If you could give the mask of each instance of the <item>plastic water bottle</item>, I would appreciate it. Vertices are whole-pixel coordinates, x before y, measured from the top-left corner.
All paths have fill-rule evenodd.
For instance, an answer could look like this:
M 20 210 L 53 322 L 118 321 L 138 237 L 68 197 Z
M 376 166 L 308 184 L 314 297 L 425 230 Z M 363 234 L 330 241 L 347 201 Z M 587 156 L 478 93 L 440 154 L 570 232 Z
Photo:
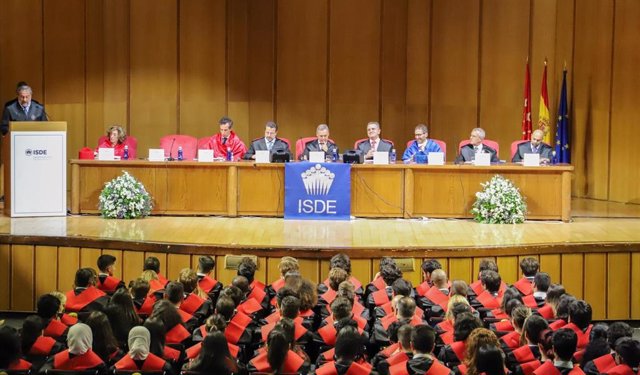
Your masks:
M 124 160 L 128 160 L 129 158 L 129 152 L 128 145 L 125 145 L 124 148 L 123 154 L 123 158 Z
M 232 151 L 230 147 L 228 147 L 227 150 L 226 160 L 228 161 L 232 161 L 233 159 L 233 155 Z
M 389 163 L 391 164 L 395 164 L 396 162 L 396 150 L 394 149 L 392 149 L 390 154 L 389 157 Z
M 181 146 L 179 146 L 178 149 L 178 153 L 177 160 L 182 161 L 183 159 L 183 150 Z
M 333 163 L 334 162 L 338 162 L 339 160 L 338 152 L 336 147 L 335 146 L 332 150 Z

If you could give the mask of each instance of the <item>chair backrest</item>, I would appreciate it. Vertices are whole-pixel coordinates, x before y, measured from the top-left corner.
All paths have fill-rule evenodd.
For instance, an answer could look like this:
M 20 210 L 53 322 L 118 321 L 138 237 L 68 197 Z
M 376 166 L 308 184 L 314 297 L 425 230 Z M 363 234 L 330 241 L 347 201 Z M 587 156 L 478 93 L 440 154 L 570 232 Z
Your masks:
M 277 137 L 281 140 L 286 143 L 288 143 L 286 144 L 290 147 L 288 148 L 291 149 L 291 145 L 290 140 L 286 138 L 279 137 Z
M 178 148 L 182 147 L 184 160 L 191 160 L 195 159 L 197 152 L 198 141 L 195 137 L 187 135 L 181 135 L 176 134 L 172 135 L 163 136 L 160 140 L 160 147 L 165 150 L 165 156 L 171 156 L 176 159 L 178 155 Z
M 510 160 L 513 159 L 514 156 L 517 151 L 518 146 L 522 143 L 529 142 L 526 140 L 518 140 L 511 143 L 510 154 Z
M 485 145 L 494 149 L 499 156 L 499 145 L 496 141 L 485 139 L 481 142 Z M 459 152 L 461 148 L 470 143 L 470 140 L 467 139 L 460 142 L 458 152 Z
M 307 143 L 317 139 L 317 137 L 305 137 L 297 140 L 295 146 L 295 150 L 296 160 L 300 160 L 301 156 L 302 155 L 304 150 Z
M 368 139 L 369 138 L 365 138 L 357 140 L 354 143 L 354 149 L 357 149 L 358 144 L 364 141 L 367 141 Z M 395 145 L 393 141 L 387 139 L 383 139 L 383 140 L 392 144 L 392 147 L 395 147 Z
M 202 149 L 206 149 L 207 144 L 208 144 L 211 139 L 211 136 L 206 136 L 208 137 L 199 138 L 197 142 L 197 148 L 198 150 Z

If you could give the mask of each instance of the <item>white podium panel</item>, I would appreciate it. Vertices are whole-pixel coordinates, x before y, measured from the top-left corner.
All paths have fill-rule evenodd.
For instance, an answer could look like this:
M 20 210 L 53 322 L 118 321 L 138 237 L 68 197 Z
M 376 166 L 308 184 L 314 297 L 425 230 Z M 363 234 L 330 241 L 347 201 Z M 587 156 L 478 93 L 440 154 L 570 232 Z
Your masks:
M 21 131 L 16 123 L 11 123 L 16 125 L 10 133 L 11 154 L 10 171 L 11 190 L 10 199 L 11 217 L 38 216 L 66 216 L 67 212 L 66 161 L 66 130 L 55 130 L 62 127 L 52 126 L 50 131 Z

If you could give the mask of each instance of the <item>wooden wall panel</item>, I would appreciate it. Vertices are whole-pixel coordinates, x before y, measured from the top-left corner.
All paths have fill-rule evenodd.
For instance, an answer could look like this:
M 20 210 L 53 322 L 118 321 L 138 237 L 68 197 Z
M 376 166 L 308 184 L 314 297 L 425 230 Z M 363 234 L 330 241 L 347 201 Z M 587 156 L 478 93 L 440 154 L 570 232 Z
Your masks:
M 86 71 L 85 85 L 86 93 L 85 130 L 82 144 L 94 148 L 98 143 L 99 137 L 105 134 L 105 126 L 104 121 L 105 115 L 104 111 L 105 77 L 104 73 L 105 69 L 105 25 L 106 17 L 104 12 L 105 8 L 104 0 L 98 0 L 85 3 L 86 8 L 85 13 L 86 23 L 93 26 L 86 29 L 85 37 L 86 41 L 85 61 Z
M 159 146 L 159 141 L 162 136 L 177 133 L 179 116 L 178 107 L 178 51 L 177 47 L 178 41 L 177 25 L 178 4 L 176 0 L 142 0 L 130 2 L 130 132 L 138 137 L 138 149 L 143 150 Z
M 381 26 L 380 22 L 381 12 L 381 0 L 342 0 L 331 2 L 329 22 L 330 26 L 329 42 L 329 125 L 332 130 L 331 136 L 343 150 L 352 148 L 355 140 L 367 137 L 366 126 L 369 121 L 380 121 L 380 50 Z M 381 124 L 384 136 L 385 124 Z
M 130 37 L 130 0 L 108 0 L 103 3 L 104 27 L 103 37 L 104 49 L 103 57 L 104 93 L 104 116 L 102 126 L 103 131 L 108 125 L 119 124 L 126 128 L 129 135 L 131 133 L 129 113 L 130 105 Z M 87 132 L 89 145 L 92 140 L 92 129 L 97 131 L 99 125 L 91 125 Z M 139 146 L 138 157 L 146 156 L 148 152 Z M 134 133 L 130 135 L 140 138 L 143 134 L 139 135 Z
M 248 24 L 249 0 L 239 0 L 235 1 L 227 2 L 227 92 L 227 113 L 234 121 L 234 130 L 246 143 L 249 139 L 249 87 L 247 70 L 250 53 L 248 47 L 248 38 L 250 26 Z
M 573 121 L 574 131 L 572 161 L 575 167 L 574 195 L 607 200 L 608 194 L 609 159 L 608 161 L 609 147 L 612 55 L 614 3 L 610 1 L 596 0 L 582 1 L 576 9 L 575 22 L 574 58 L 576 62 L 590 61 L 590 63 L 574 63 L 573 102 Z
M 34 295 L 35 299 L 44 294 L 56 290 L 57 282 L 58 258 L 58 249 L 54 246 L 36 246 L 34 259 L 35 265 L 35 286 Z
M 80 264 L 80 249 L 75 247 L 58 247 L 58 274 L 57 281 L 58 279 L 57 290 L 65 293 L 73 288 L 74 284 L 75 274 Z
M 433 128 L 447 128 L 441 139 L 449 145 L 447 149 L 447 160 L 453 160 L 457 151 L 458 142 L 463 139 L 467 139 L 472 128 L 478 126 L 478 91 L 479 79 L 478 75 L 479 45 L 479 2 L 472 0 L 455 1 L 439 0 L 434 0 L 432 10 L 431 47 L 431 124 Z M 450 22 L 453 18 L 457 22 Z
M 582 254 L 563 254 L 561 257 L 561 270 L 562 278 L 561 282 L 568 293 L 573 295 L 579 299 L 583 299 L 583 286 L 584 264 L 584 258 Z
M 585 278 L 584 289 L 584 296 L 587 302 L 592 305 L 593 317 L 594 320 L 601 320 L 606 318 L 607 314 L 606 308 L 607 294 L 606 288 L 607 282 L 607 273 L 606 254 L 602 253 L 595 253 L 593 254 L 585 254 L 585 274 L 589 276 Z
M 470 284 L 472 280 L 476 280 L 472 275 L 472 258 L 450 258 L 449 261 L 449 278 L 452 280 L 462 280 Z
M 509 0 L 491 0 L 481 2 L 482 6 L 480 69 L 480 107 L 479 124 L 487 133 L 487 138 L 495 140 L 502 146 L 499 158 L 510 161 L 510 155 L 508 145 L 514 140 L 521 138 L 520 126 L 522 117 L 523 90 L 524 84 L 523 75 L 525 63 L 528 56 L 529 23 L 530 7 L 528 1 L 513 2 Z
M 165 275 L 169 280 L 174 281 L 178 280 L 180 271 L 186 268 L 190 268 L 190 263 L 191 259 L 188 254 L 169 254 L 167 258 L 167 275 Z
M 16 97 L 16 82 L 25 81 L 33 88 L 33 98 L 41 103 L 45 103 L 45 94 L 43 90 L 43 43 L 42 0 L 3 1 L 0 16 L 0 57 L 0 96 L 6 101 Z
M 408 133 L 395 141 L 400 142 L 404 139 L 411 139 L 411 130 L 416 124 L 423 123 L 429 125 L 430 136 L 434 138 L 442 137 L 445 131 L 443 126 L 439 127 L 431 127 L 429 110 L 430 66 L 431 8 L 431 0 L 408 0 L 407 8 L 406 63 L 406 104 L 406 119 L 405 127 Z M 396 147 L 403 149 L 399 142 Z
M 548 273 L 550 275 L 552 283 L 560 283 L 561 277 L 561 260 L 559 255 L 553 254 L 548 254 L 546 255 L 540 255 L 540 271 Z
M 61 120 L 67 122 L 67 157 L 72 158 L 77 157 L 77 152 L 85 143 L 85 52 L 85 0 L 52 0 L 43 2 L 44 6 L 44 84 L 46 91 L 46 109 L 51 120 Z
M 143 267 L 144 261 L 144 253 L 136 251 L 123 251 L 122 268 L 123 269 L 122 278 L 126 283 L 137 278 L 141 275 Z
M 15 311 L 34 311 L 34 305 L 34 246 L 28 245 L 12 245 L 11 252 L 11 260 L 12 264 L 11 275 L 11 309 Z
M 630 315 L 631 301 L 630 289 L 631 273 L 631 257 L 629 253 L 613 253 L 608 255 L 607 260 L 607 283 L 608 287 L 607 312 L 607 319 L 613 319 L 624 320 L 629 319 Z
M 631 256 L 631 296 L 636 296 L 640 295 L 640 254 L 634 252 Z M 640 319 L 640 298 L 631 298 L 631 314 L 630 319 L 635 320 Z
M 281 134 L 293 141 L 298 138 L 315 135 L 315 129 L 318 124 L 327 122 L 327 86 L 328 76 L 327 72 L 328 46 L 328 0 L 305 2 L 294 0 L 281 0 L 277 2 L 276 77 L 276 112 Z
M 80 248 L 80 263 L 79 268 L 91 268 L 98 272 L 97 261 L 98 257 L 102 254 L 101 249 L 91 248 Z
M 217 120 L 226 114 L 226 92 L 225 88 L 226 72 L 226 5 L 224 0 L 196 0 L 187 2 L 180 2 L 179 23 L 179 98 L 180 112 L 179 127 L 180 133 L 201 137 L 212 135 L 218 131 Z
M 10 245 L 2 244 L 4 245 L 0 245 L 0 309 L 5 310 L 10 309 L 10 291 L 12 290 L 11 285 L 11 249 Z
M 497 262 L 498 269 L 502 279 L 506 283 L 511 284 L 519 279 L 519 266 L 517 257 L 513 256 L 508 256 L 504 257 L 497 257 L 496 264 Z
M 637 128 L 636 123 L 640 115 L 640 108 L 637 104 L 640 100 L 640 94 L 637 89 L 640 85 L 640 75 L 637 68 L 640 63 L 640 51 L 637 47 L 637 37 L 640 33 L 640 23 L 636 20 L 640 19 L 640 2 L 629 0 L 616 1 L 615 12 L 615 25 L 613 51 L 613 62 L 611 116 L 611 131 L 609 199 L 621 202 L 640 203 L 640 167 L 640 157 L 635 151 Z

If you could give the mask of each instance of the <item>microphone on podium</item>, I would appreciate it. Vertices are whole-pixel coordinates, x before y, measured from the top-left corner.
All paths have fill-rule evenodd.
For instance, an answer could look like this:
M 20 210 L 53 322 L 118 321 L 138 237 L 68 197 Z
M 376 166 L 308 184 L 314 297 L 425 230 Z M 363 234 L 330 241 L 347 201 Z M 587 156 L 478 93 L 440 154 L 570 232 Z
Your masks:
M 172 150 L 176 139 L 175 136 L 172 140 L 172 142 L 170 148 L 170 153 L 168 158 L 167 161 L 172 161 L 176 160 L 172 157 Z

